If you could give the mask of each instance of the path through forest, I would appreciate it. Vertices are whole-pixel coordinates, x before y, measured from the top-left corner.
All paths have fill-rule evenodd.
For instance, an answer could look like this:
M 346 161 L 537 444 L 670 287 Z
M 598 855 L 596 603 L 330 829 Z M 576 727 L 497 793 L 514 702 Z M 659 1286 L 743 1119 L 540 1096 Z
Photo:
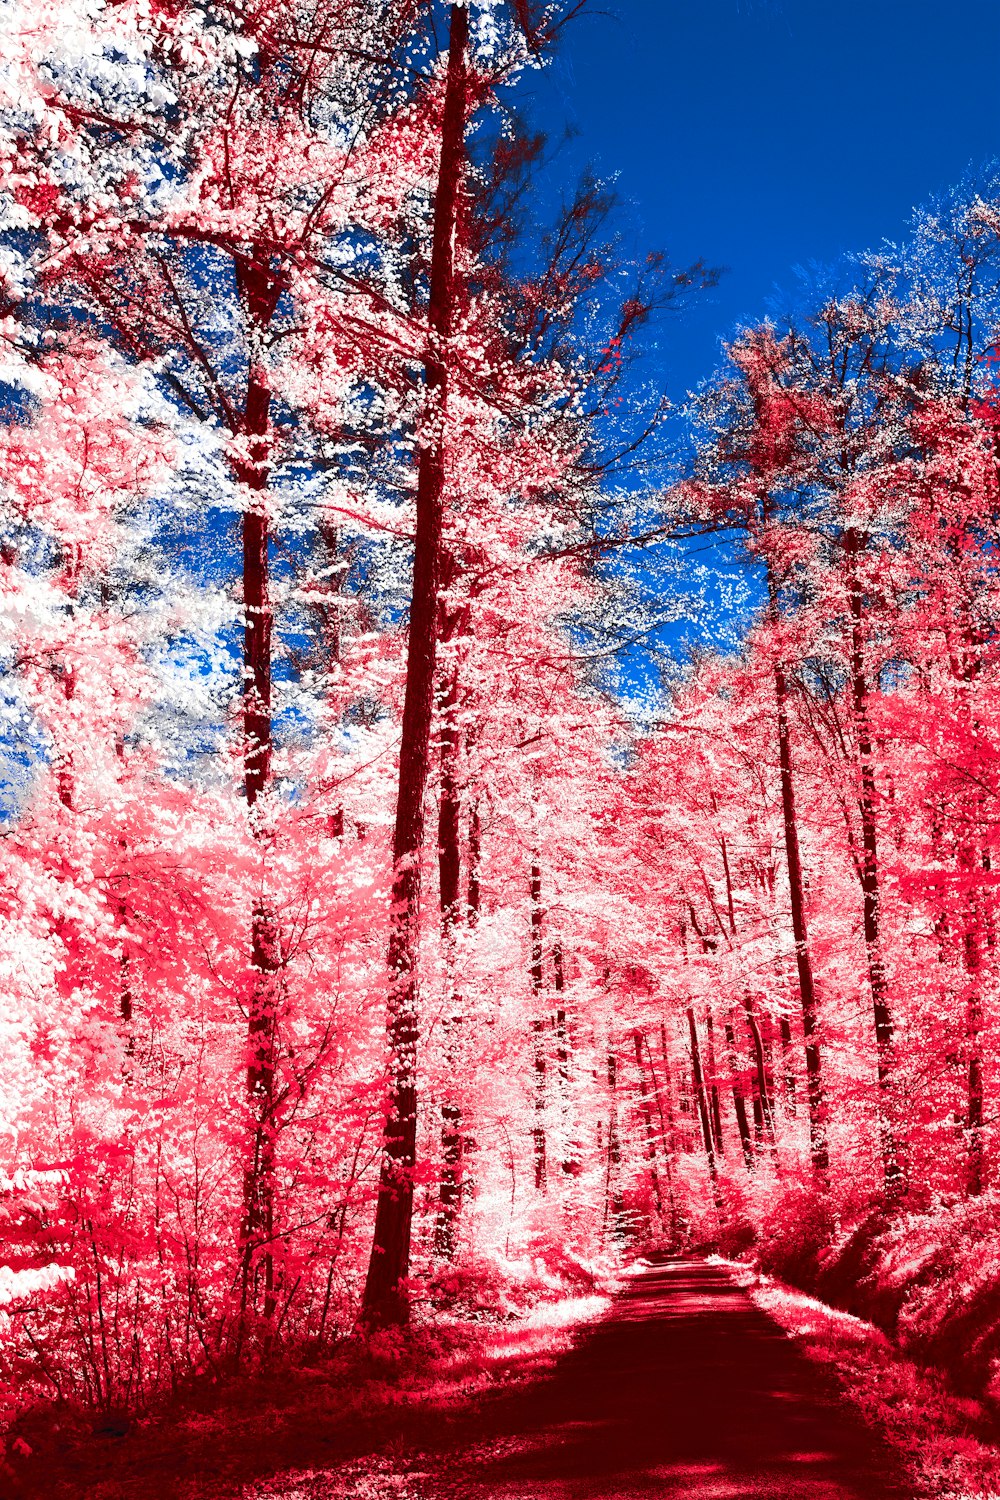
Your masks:
M 607 1317 L 588 1331 L 547 1377 L 488 1403 L 442 1438 L 442 1446 L 397 1460 L 390 1472 L 314 1475 L 267 1486 L 257 1494 L 298 1500 L 542 1500 L 750 1500 L 881 1500 L 912 1495 L 879 1442 L 825 1385 L 822 1374 L 732 1280 L 724 1268 L 703 1262 L 677 1260 L 643 1269 L 632 1278 Z

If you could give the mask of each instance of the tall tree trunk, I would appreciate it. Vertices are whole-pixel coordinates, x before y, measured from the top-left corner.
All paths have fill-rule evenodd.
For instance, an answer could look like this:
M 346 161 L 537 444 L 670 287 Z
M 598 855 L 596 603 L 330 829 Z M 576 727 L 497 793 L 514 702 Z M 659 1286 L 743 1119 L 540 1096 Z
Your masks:
M 658 1171 L 655 1130 L 653 1125 L 650 1094 L 647 1088 L 642 1052 L 643 1048 L 642 1031 L 636 1030 L 634 1034 L 634 1050 L 639 1079 L 639 1099 L 644 1128 L 646 1144 L 646 1156 L 649 1164 L 650 1180 L 658 1218 L 661 1228 L 664 1221 L 664 1207 Z
M 439 891 L 446 988 L 444 1026 L 448 1080 L 457 1074 L 456 1038 L 461 1022 L 461 1002 L 455 991 L 455 951 L 460 912 L 461 859 L 460 840 L 460 799 L 457 770 L 458 738 L 454 715 L 458 700 L 457 673 L 453 671 L 441 696 L 440 733 L 440 779 L 438 831 Z M 441 1132 L 442 1162 L 438 1212 L 435 1227 L 435 1247 L 441 1258 L 452 1259 L 455 1248 L 455 1231 L 461 1199 L 462 1108 L 447 1092 L 449 1085 L 446 1079 Z
M 658 1078 L 648 1037 L 642 1032 L 642 1041 L 645 1049 L 659 1121 L 669 1210 L 669 1228 L 672 1243 L 679 1239 L 679 1226 L 673 1178 L 673 1160 L 676 1150 L 676 1138 L 669 1064 L 667 1055 L 665 1026 L 661 1023 L 660 1029 L 661 1039 L 663 1075 L 662 1086 Z
M 796 1079 L 792 1056 L 792 1035 L 790 1022 L 784 1014 L 779 1017 L 784 1085 L 784 1109 L 791 1118 L 797 1114 L 796 1088 Z
M 713 1186 L 717 1179 L 717 1166 L 711 1127 L 710 1115 L 705 1086 L 697 1027 L 693 1007 L 689 1006 L 686 1011 L 689 1031 L 690 1047 L 695 1095 L 701 1124 L 703 1142 Z
M 665 1022 L 660 1021 L 660 1029 L 661 1060 L 663 1071 L 663 1083 L 662 1092 L 657 1092 L 657 1104 L 665 1134 L 668 1156 L 676 1156 L 677 1148 L 676 1119 L 674 1110 L 672 1082 Z M 647 1040 L 647 1051 L 652 1072 L 652 1053 Z
M 724 1216 L 724 1205 L 720 1189 L 716 1155 L 713 1147 L 708 1103 L 700 1052 L 697 1027 L 693 1007 L 689 1005 L 686 1012 L 688 1024 L 693 1078 L 708 1166 L 714 1206 L 718 1223 L 721 1230 Z
M 714 1019 L 709 1005 L 706 1016 L 706 1048 L 707 1052 L 709 1108 L 713 1140 L 717 1156 L 724 1156 L 724 1149 L 720 1099 L 717 1081 L 714 1036 Z
M 122 1070 L 123 1081 L 129 1086 L 133 1081 L 132 1065 L 136 1047 L 135 1029 L 133 1024 L 134 1002 L 131 958 L 127 936 L 129 918 L 127 894 L 130 882 L 126 872 L 128 861 L 128 840 L 123 832 L 118 838 L 121 866 L 121 878 L 118 891 L 117 912 L 119 930 L 122 935 L 122 942 L 119 955 L 119 1009 L 124 1035 L 124 1058 Z M 121 765 L 125 760 L 125 746 L 123 737 L 116 736 L 116 757 Z
M 344 610 L 349 598 L 346 592 L 348 560 L 342 553 L 340 531 L 336 524 L 329 519 L 321 518 L 317 528 L 320 553 L 323 567 L 323 599 L 313 607 L 318 614 L 319 624 L 325 646 L 327 667 L 332 668 L 341 662 L 343 653 Z
M 727 914 L 730 937 L 735 937 L 736 933 L 735 906 L 731 870 L 728 855 L 728 848 L 725 836 L 719 835 L 719 841 L 724 873 L 727 901 Z
M 473 804 L 470 816 L 468 843 L 468 864 L 467 897 L 468 922 L 470 927 L 475 927 L 478 922 L 481 905 L 481 864 L 482 832 L 480 808 L 477 800 Z
M 753 1043 L 756 1083 L 755 1110 L 759 1107 L 761 1135 L 773 1150 L 775 1146 L 775 1136 L 772 1101 L 770 1095 L 767 1066 L 763 1039 L 759 1022 L 750 993 L 745 991 L 743 995 L 743 1002 L 748 1026 Z
M 991 950 L 995 945 L 995 934 L 989 910 L 981 913 L 971 881 L 964 902 L 960 940 L 963 967 L 966 975 L 964 1036 L 961 1054 L 966 1063 L 966 1094 L 965 1135 L 967 1151 L 966 1185 L 969 1196 L 978 1196 L 984 1189 L 983 1090 L 982 1032 L 984 1023 L 981 965 L 983 937 Z M 957 712 L 965 733 L 972 741 L 981 730 L 973 711 L 972 687 L 981 674 L 983 640 L 972 619 L 968 603 L 960 610 L 961 651 L 953 643 L 950 631 L 946 635 L 951 673 L 958 686 Z M 957 850 L 957 864 L 968 880 L 977 862 L 974 843 L 966 836 Z M 942 911 L 935 924 L 942 947 L 950 925 Z M 981 869 L 991 869 L 989 849 L 981 851 Z M 981 795 L 977 798 L 980 827 L 985 813 Z
M 553 979 L 556 998 L 556 1053 L 560 1086 L 564 1096 L 568 1088 L 569 1080 L 569 1057 L 565 1002 L 564 998 L 565 984 L 565 976 L 562 944 L 558 941 L 553 944 Z
M 534 1180 L 536 1191 L 545 1192 L 547 1188 L 547 1156 L 545 1122 L 547 1061 L 544 1036 L 546 1021 L 544 1015 L 536 1014 L 531 1022 L 534 1044 L 534 1064 L 535 1080 L 533 1142 Z M 531 986 L 537 1012 L 543 1005 L 544 985 L 543 958 L 543 912 L 541 902 L 541 871 L 537 860 L 533 860 L 530 873 Z
M 752 1104 L 758 1140 L 766 1133 L 773 1148 L 775 1140 L 772 1107 L 768 1090 L 762 1040 L 751 997 L 747 991 L 744 995 L 744 1005 L 754 1044 L 757 1085 L 752 1097 Z M 725 1030 L 734 1104 L 743 1155 L 748 1170 L 754 1170 L 754 1152 L 746 1106 L 746 1100 L 737 1065 L 734 1028 L 731 1021 L 727 1020 Z M 735 905 L 731 870 L 726 839 L 720 834 L 719 840 L 725 879 L 729 936 L 732 941 L 736 936 Z
M 57 794 L 61 805 L 71 812 L 75 810 L 75 799 L 76 777 L 72 750 L 65 745 L 53 755 L 53 763 L 56 769 Z M 76 679 L 74 669 L 65 667 L 61 662 L 53 664 L 53 671 L 59 672 L 64 700 L 68 704 L 72 702 L 75 695 Z
M 563 946 L 559 940 L 553 944 L 553 980 L 556 1002 L 555 1024 L 556 1028 L 556 1057 L 560 1104 L 562 1115 L 562 1154 L 561 1169 L 564 1175 L 574 1175 L 578 1169 L 579 1161 L 577 1146 L 572 1137 L 572 1117 L 570 1096 L 569 1037 L 565 1004 L 565 976 Z
M 251 961 L 254 975 L 248 1015 L 246 1089 L 250 1134 L 244 1170 L 240 1257 L 240 1310 L 236 1341 L 237 1359 L 242 1349 L 248 1314 L 263 1294 L 263 1319 L 270 1324 L 275 1312 L 273 1240 L 275 1184 L 275 1025 L 282 967 L 280 929 L 263 886 L 251 913 Z M 267 502 L 270 406 L 271 395 L 266 369 L 257 350 L 250 362 L 241 434 L 247 438 L 247 455 L 233 463 L 234 476 L 247 494 L 242 516 L 243 648 L 243 693 L 244 789 L 254 836 L 261 837 L 264 831 L 259 805 L 271 782 L 272 623 Z M 280 292 L 266 251 L 260 250 L 237 264 L 237 283 L 253 338 L 262 340 L 273 316 Z
M 814 1175 L 821 1186 L 825 1186 L 829 1172 L 829 1154 L 826 1124 L 826 1108 L 818 1034 L 818 1011 L 807 926 L 803 872 L 799 843 L 792 764 L 787 682 L 781 663 L 775 663 L 774 678 L 778 726 L 780 778 L 785 846 L 790 893 L 792 923 L 803 1025 L 811 1156 Z
M 609 1110 L 604 1211 L 604 1229 L 607 1233 L 610 1219 L 611 1236 L 617 1241 L 622 1238 L 622 1206 L 619 1185 L 619 1168 L 621 1161 L 621 1143 L 618 1119 L 617 1086 L 617 1058 L 613 1045 L 609 1043 L 607 1058 L 607 1076 L 609 1096 Z
M 727 1020 L 725 1024 L 725 1035 L 727 1046 L 727 1057 L 730 1070 L 734 1108 L 746 1168 L 751 1173 L 754 1169 L 754 1152 L 745 1098 L 736 1051 L 735 1032 L 731 1021 Z
M 876 818 L 876 792 L 873 747 L 870 727 L 867 676 L 864 663 L 863 596 L 855 560 L 862 547 L 860 535 L 852 528 L 845 534 L 844 547 L 848 560 L 847 586 L 851 619 L 850 683 L 861 782 L 858 800 L 862 835 L 862 859 L 859 873 L 863 897 L 863 929 L 873 1007 L 877 1062 L 880 1147 L 886 1192 L 894 1196 L 902 1190 L 905 1176 L 893 1125 L 895 1107 L 892 1092 L 894 1028 L 881 949 L 881 901 Z
M 984 1189 L 983 1094 L 982 1045 L 983 1013 L 981 993 L 982 977 L 982 951 L 979 916 L 974 899 L 968 899 L 965 904 L 962 952 L 966 978 L 965 1052 L 967 1060 L 967 1101 L 966 1124 L 967 1164 L 966 1188 L 970 1196 L 979 1196 Z M 974 867 L 974 859 L 967 845 L 960 853 L 960 863 L 967 872 Z
M 393 852 L 394 871 L 388 956 L 390 1085 L 374 1231 L 361 1314 L 367 1327 L 408 1322 L 409 1301 L 405 1283 L 409 1271 L 416 1136 L 416 1089 L 419 902 L 424 831 L 423 803 L 428 772 L 435 679 L 445 471 L 445 417 L 448 377 L 447 350 L 457 298 L 454 253 L 460 193 L 465 169 L 468 9 L 455 3 L 450 12 L 449 53 L 442 126 L 442 143 L 435 200 L 430 286 L 428 351 L 425 360 L 426 395 L 418 462 L 415 547 Z

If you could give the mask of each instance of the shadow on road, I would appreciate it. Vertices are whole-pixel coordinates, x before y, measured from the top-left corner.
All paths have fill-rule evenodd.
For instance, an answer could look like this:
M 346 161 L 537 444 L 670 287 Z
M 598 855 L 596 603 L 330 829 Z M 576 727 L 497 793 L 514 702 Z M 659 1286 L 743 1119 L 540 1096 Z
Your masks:
M 679 1260 L 642 1269 L 634 1276 L 606 1319 L 587 1333 L 548 1378 L 479 1412 L 481 1429 L 450 1455 L 424 1453 L 415 1493 L 430 1500 L 639 1500 L 679 1497 L 690 1500 L 888 1500 L 909 1494 L 888 1452 L 824 1383 L 822 1374 L 732 1281 L 722 1266 Z

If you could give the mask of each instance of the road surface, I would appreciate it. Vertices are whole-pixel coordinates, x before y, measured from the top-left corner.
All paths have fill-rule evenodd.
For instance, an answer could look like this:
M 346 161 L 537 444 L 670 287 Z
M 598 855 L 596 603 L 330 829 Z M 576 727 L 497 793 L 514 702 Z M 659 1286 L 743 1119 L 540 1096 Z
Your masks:
M 485 1404 L 469 1422 L 429 1436 L 421 1452 L 400 1455 L 388 1466 L 298 1477 L 293 1485 L 273 1481 L 257 1493 L 294 1500 L 489 1500 L 720 1500 L 911 1500 L 889 1453 L 824 1383 L 822 1374 L 732 1280 L 723 1267 L 680 1259 L 638 1271 L 604 1320 L 590 1329 L 545 1378 Z

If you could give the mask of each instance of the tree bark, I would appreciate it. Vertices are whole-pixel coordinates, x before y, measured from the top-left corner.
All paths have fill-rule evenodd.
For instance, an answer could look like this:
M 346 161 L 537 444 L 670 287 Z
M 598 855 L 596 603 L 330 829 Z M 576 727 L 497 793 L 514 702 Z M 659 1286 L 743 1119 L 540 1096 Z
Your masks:
M 535 1080 L 533 1142 L 534 1180 L 536 1190 L 544 1193 L 547 1188 L 546 1132 L 545 1127 L 547 1057 L 544 1042 L 545 1018 L 537 1013 L 530 1023 L 534 1041 L 534 1064 Z M 543 912 L 541 902 L 541 871 L 536 859 L 532 863 L 530 872 L 531 984 L 536 1010 L 542 1007 L 544 987 L 543 958 Z
M 784 1107 L 789 1117 L 795 1117 L 797 1112 L 796 1089 L 796 1079 L 792 1056 L 792 1039 L 791 1026 L 787 1017 L 782 1015 L 779 1019 L 784 1081 Z
M 821 1186 L 826 1186 L 829 1173 L 829 1154 L 826 1124 L 826 1107 L 818 1033 L 817 1002 L 808 936 L 803 875 L 797 825 L 788 706 L 788 689 L 783 667 L 778 663 L 773 667 L 778 726 L 780 778 L 785 848 L 789 881 L 792 923 L 803 1025 L 811 1158 L 814 1175 Z
M 863 596 L 855 560 L 861 549 L 861 538 L 853 528 L 845 532 L 844 549 L 848 559 L 847 587 L 851 621 L 850 677 L 851 697 L 856 732 L 861 786 L 858 799 L 862 836 L 862 855 L 860 877 L 863 899 L 863 927 L 867 962 L 873 1005 L 877 1063 L 880 1148 L 886 1192 L 895 1197 L 904 1187 L 905 1175 L 893 1126 L 894 1104 L 892 1093 L 894 1027 L 881 949 L 881 902 L 876 815 L 876 791 L 873 750 L 868 707 L 868 684 L 864 661 Z
M 406 1279 L 409 1272 L 416 1137 L 416 1090 L 419 902 L 424 831 L 423 805 L 428 772 L 436 663 L 439 582 L 442 550 L 445 453 L 444 423 L 448 385 L 447 342 L 451 332 L 456 299 L 454 253 L 460 193 L 465 170 L 468 10 L 457 3 L 450 11 L 449 52 L 434 219 L 430 285 L 428 350 L 425 360 L 426 392 L 418 461 L 415 546 L 393 853 L 394 872 L 388 955 L 390 1084 L 373 1240 L 361 1312 L 362 1321 L 369 1327 L 406 1323 L 410 1317 Z
M 733 1082 L 733 1109 L 736 1113 L 736 1127 L 739 1131 L 739 1143 L 744 1153 L 744 1162 L 748 1172 L 754 1172 L 754 1144 L 750 1132 L 750 1120 L 747 1115 L 747 1102 L 739 1073 L 739 1065 L 736 1056 L 736 1037 L 732 1022 L 726 1022 L 726 1052 L 729 1059 L 729 1069 Z
M 969 1196 L 979 1196 L 984 1190 L 984 1148 L 983 1133 L 984 1111 L 982 1053 L 981 1035 L 984 1019 L 980 988 L 981 984 L 982 951 L 978 914 L 974 900 L 966 900 L 962 944 L 963 964 L 967 978 L 965 1051 L 967 1059 L 967 1102 L 966 1125 L 967 1163 L 966 1189 Z M 960 851 L 960 864 L 967 870 L 972 870 L 974 863 L 967 848 Z
M 462 1110 L 454 1097 L 448 1096 L 449 1080 L 454 1078 L 457 1070 L 456 1033 L 461 1024 L 461 1002 L 455 991 L 455 952 L 458 926 L 461 918 L 460 901 L 461 871 L 460 827 L 461 805 L 457 773 L 458 737 L 454 717 L 458 699 L 457 674 L 453 671 L 442 695 L 440 722 L 440 783 L 438 821 L 439 894 L 446 988 L 444 1025 L 447 1068 L 441 1130 L 442 1166 L 435 1234 L 435 1249 L 442 1258 L 450 1260 L 454 1256 L 456 1227 L 461 1201 Z
M 676 1153 L 676 1138 L 671 1089 L 670 1069 L 667 1055 L 665 1026 L 661 1023 L 660 1029 L 663 1067 L 663 1083 L 658 1080 L 651 1047 L 645 1032 L 641 1034 L 646 1053 L 660 1127 L 669 1212 L 669 1225 L 671 1241 L 676 1242 L 679 1237 L 679 1227 L 673 1178 L 672 1161 Z
M 481 864 L 482 830 L 479 803 L 475 801 L 471 809 L 468 842 L 468 870 L 467 893 L 468 922 L 471 929 L 478 923 L 481 905 Z
M 713 1140 L 717 1155 L 721 1157 L 724 1153 L 720 1097 L 717 1083 L 714 1035 L 714 1019 L 710 1006 L 706 1014 L 706 1045 L 707 1051 L 709 1108 Z
M 728 1064 L 730 1069 L 734 1107 L 744 1160 L 748 1172 L 753 1172 L 755 1164 L 752 1138 L 746 1106 L 746 1101 L 740 1076 L 735 1041 L 735 1030 L 730 1020 L 725 1025 Z
M 609 1100 L 609 1109 L 604 1214 L 604 1229 L 606 1234 L 610 1223 L 611 1236 L 617 1241 L 623 1237 L 622 1205 L 619 1187 L 619 1168 L 621 1161 L 621 1142 L 618 1118 L 617 1087 L 617 1058 L 613 1045 L 609 1044 L 607 1056 L 607 1076 Z
M 698 1035 L 693 1006 L 688 1006 L 686 1012 L 688 1023 L 694 1087 L 701 1126 L 703 1143 L 713 1185 L 717 1182 L 717 1166 L 711 1127 L 709 1108 L 706 1094 Z
M 658 1090 L 657 1097 L 658 1108 L 665 1135 L 669 1157 L 675 1156 L 677 1151 L 676 1124 L 673 1101 L 673 1092 L 665 1022 L 660 1022 L 661 1057 L 663 1069 L 663 1085 L 662 1092 Z M 647 1040 L 647 1051 L 652 1072 L 652 1053 Z M 666 1107 L 664 1120 L 664 1103 Z
M 557 941 L 553 946 L 553 980 L 556 997 L 556 1054 L 560 1086 L 565 1097 L 569 1082 L 569 1058 L 565 1003 L 564 999 L 565 977 L 562 944 Z
M 770 1095 L 766 1057 L 759 1020 L 756 1014 L 752 998 L 748 992 L 744 992 L 743 1001 L 747 1022 L 753 1043 L 756 1084 L 755 1106 L 759 1104 L 760 1120 L 760 1133 L 772 1150 L 775 1146 L 775 1136 L 772 1101 Z
M 75 810 L 75 799 L 76 777 L 72 750 L 65 745 L 53 755 L 53 763 L 56 769 L 56 782 L 58 798 L 62 806 L 71 812 Z M 64 700 L 67 704 L 71 703 L 75 694 L 76 680 L 73 668 L 67 668 L 62 662 L 53 663 L 53 671 L 59 673 Z
M 658 1171 L 655 1130 L 653 1124 L 649 1092 L 646 1086 L 646 1080 L 642 1054 L 643 1041 L 641 1032 L 637 1029 L 634 1034 L 634 1050 L 639 1079 L 639 1100 L 645 1135 L 647 1160 L 649 1164 L 650 1178 L 658 1219 L 662 1229 L 664 1219 L 664 1207 Z
M 240 1239 L 240 1307 L 236 1343 L 237 1359 L 241 1352 L 248 1314 L 263 1294 L 264 1321 L 270 1324 L 276 1311 L 273 1255 L 275 1143 L 275 1024 L 282 963 L 279 927 L 263 890 L 251 914 L 251 962 L 254 975 L 248 1015 L 246 1089 L 250 1136 L 244 1170 L 243 1214 Z M 264 832 L 258 806 L 270 784 L 272 746 L 271 723 L 273 614 L 270 595 L 269 520 L 265 496 L 268 486 L 270 386 L 259 351 L 252 347 L 241 432 L 247 443 L 246 453 L 233 462 L 233 474 L 247 495 L 242 517 L 242 574 L 244 615 L 242 721 L 244 752 L 244 791 L 255 838 Z M 235 260 L 237 285 L 253 341 L 262 340 L 272 320 L 281 291 L 265 250 L 257 250 L 248 258 Z
M 563 948 L 561 942 L 556 941 L 553 946 L 553 983 L 556 1000 L 555 1024 L 556 1030 L 556 1057 L 560 1103 L 562 1115 L 562 1153 L 561 1170 L 565 1176 L 575 1175 L 579 1168 L 579 1157 L 577 1144 L 573 1136 L 571 1104 L 570 1096 L 569 1037 L 565 1004 L 565 977 Z

